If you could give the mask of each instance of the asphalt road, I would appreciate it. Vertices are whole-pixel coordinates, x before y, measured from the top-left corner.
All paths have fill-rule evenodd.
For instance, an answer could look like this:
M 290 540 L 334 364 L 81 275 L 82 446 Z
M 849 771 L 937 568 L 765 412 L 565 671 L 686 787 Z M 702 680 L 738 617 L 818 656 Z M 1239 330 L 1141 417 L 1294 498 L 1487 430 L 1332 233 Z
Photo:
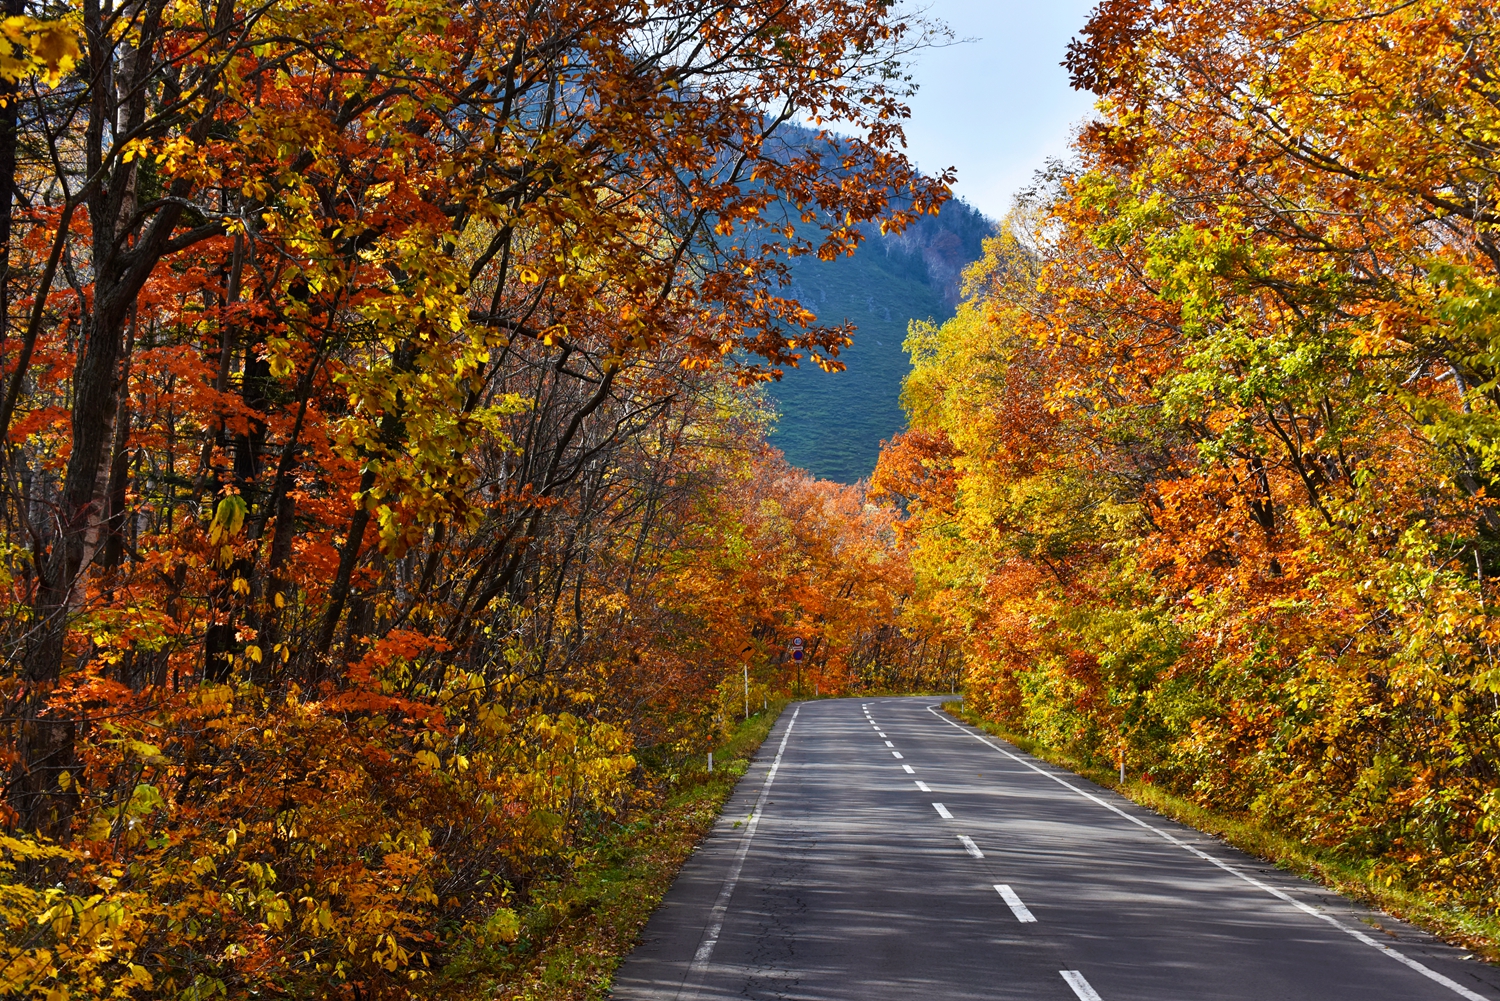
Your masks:
M 1500 1001 L 1500 971 L 1411 927 L 1278 870 L 950 719 L 932 698 L 813 701 L 788 707 L 739 786 L 714 832 L 688 862 L 614 981 L 618 1001 L 682 999 L 985 999 L 989 1001 L 1272 1001 L 1276 999 L 1347 1001 Z

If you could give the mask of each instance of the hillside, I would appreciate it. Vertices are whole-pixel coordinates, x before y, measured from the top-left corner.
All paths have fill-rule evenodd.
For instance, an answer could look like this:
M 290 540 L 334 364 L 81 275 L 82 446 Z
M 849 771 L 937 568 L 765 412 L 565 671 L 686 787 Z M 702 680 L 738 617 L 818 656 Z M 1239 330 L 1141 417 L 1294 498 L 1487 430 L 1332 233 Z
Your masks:
M 854 345 L 840 356 L 847 366 L 844 372 L 827 373 L 813 366 L 792 370 L 768 389 L 782 416 L 772 439 L 792 463 L 820 477 L 850 484 L 871 474 L 882 442 L 902 428 L 905 420 L 899 405 L 900 385 L 910 365 L 902 346 L 910 319 L 947 320 L 956 307 L 962 269 L 981 255 L 982 242 L 994 225 L 966 202 L 952 201 L 935 217 L 926 217 L 900 235 L 882 237 L 875 231 L 854 257 L 825 262 L 803 257 L 792 263 L 792 292 L 825 322 L 851 321 L 858 327 Z

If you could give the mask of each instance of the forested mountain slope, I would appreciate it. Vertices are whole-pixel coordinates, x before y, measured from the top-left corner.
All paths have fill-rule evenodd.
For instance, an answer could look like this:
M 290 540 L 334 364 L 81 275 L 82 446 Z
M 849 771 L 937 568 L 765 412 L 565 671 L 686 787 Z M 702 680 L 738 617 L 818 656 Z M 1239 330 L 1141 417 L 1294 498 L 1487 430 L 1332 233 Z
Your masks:
M 994 226 L 981 213 L 960 200 L 946 202 L 939 215 L 925 217 L 899 235 L 882 236 L 873 226 L 856 255 L 827 262 L 809 256 L 793 260 L 791 294 L 817 313 L 820 323 L 852 322 L 857 328 L 853 346 L 840 353 L 846 370 L 830 374 L 811 364 L 789 370 L 769 391 L 782 416 L 772 438 L 791 463 L 821 477 L 851 484 L 871 475 L 882 441 L 889 439 L 906 424 L 899 403 L 900 385 L 910 366 L 902 346 L 910 319 L 946 321 L 956 306 L 963 267 L 982 256 L 982 242 Z

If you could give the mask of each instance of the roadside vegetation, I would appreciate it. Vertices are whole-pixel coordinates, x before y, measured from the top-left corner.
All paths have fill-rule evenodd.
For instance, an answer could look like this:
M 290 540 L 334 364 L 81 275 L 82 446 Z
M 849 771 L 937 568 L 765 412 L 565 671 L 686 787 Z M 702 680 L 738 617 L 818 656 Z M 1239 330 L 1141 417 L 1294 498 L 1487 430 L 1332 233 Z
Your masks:
M 1004 740 L 1028 754 L 1083 776 L 1101 787 L 1111 789 L 1162 816 L 1211 835 L 1248 854 L 1318 882 L 1338 892 L 1422 928 L 1451 943 L 1467 948 L 1487 962 L 1500 963 L 1500 923 L 1493 914 L 1462 907 L 1424 893 L 1394 886 L 1378 876 L 1376 859 L 1356 857 L 1294 838 L 1247 814 L 1234 815 L 1211 809 L 1187 797 L 1180 796 L 1127 771 L 1126 782 L 1120 783 L 1117 762 L 1084 757 L 1006 729 L 1003 725 L 966 709 L 961 701 L 944 702 L 944 709 L 956 718 Z
M 477 990 L 531 997 L 595 997 L 680 859 L 702 833 L 777 704 L 803 695 L 950 690 L 959 677 L 975 717 L 1091 767 L 1123 753 L 1140 795 L 1222 826 L 1265 853 L 1454 919 L 1479 940 L 1500 910 L 1500 360 L 1500 18 L 1479 0 L 1103 1 L 1067 55 L 1074 82 L 1100 99 L 1070 162 L 1048 170 L 968 270 L 956 317 L 909 329 L 908 430 L 886 445 L 868 486 L 809 477 L 770 446 L 766 383 L 799 366 L 837 370 L 855 332 L 839 315 L 820 316 L 807 277 L 880 235 L 888 275 L 924 268 L 908 299 L 934 301 L 985 220 L 960 212 L 933 223 L 954 177 L 923 175 L 904 155 L 908 56 L 947 35 L 888 0 L 467 0 L 139 0 L 118 4 L 15 1 L 0 29 L 0 996 L 52 1001 L 302 998 L 390 1001 Z M 798 438 L 849 471 L 872 442 L 859 415 L 836 413 Z M 728 768 L 700 774 L 711 747 Z
M 1075 84 L 1098 95 L 1097 117 L 1077 135 L 1076 161 L 1053 168 L 1020 203 L 967 277 L 966 301 L 945 325 L 913 324 L 905 399 L 911 427 L 883 452 L 873 489 L 904 504 L 917 600 L 963 651 L 965 707 L 979 718 L 1093 771 L 1126 759 L 1133 794 L 1283 862 L 1476 942 L 1491 942 L 1500 907 L 1500 301 L 1500 161 L 1492 139 L 1500 125 L 1500 25 L 1492 3 L 1198 0 L 1166 5 L 1106 0 L 1067 56 Z
M 915 615 L 894 511 L 869 505 L 862 489 L 811 479 L 767 445 L 768 417 L 756 387 L 797 363 L 835 366 L 853 331 L 786 295 L 790 262 L 850 254 L 869 232 L 898 233 L 948 199 L 947 176 L 925 177 L 902 155 L 902 58 L 933 35 L 882 0 L 805 0 L 777 5 L 622 0 L 140 3 L 11 4 L 0 43 L 0 808 L 0 996 L 45 1000 L 293 997 L 374 1001 L 429 996 L 475 977 L 501 991 L 602 977 L 729 780 L 693 778 L 695 762 L 762 706 L 798 693 L 949 679 L 955 654 Z
M 501 998 L 522 1001 L 593 1001 L 607 997 L 615 968 L 629 951 L 683 864 L 715 824 L 732 792 L 786 705 L 780 700 L 738 724 L 714 749 L 714 771 L 708 772 L 706 754 L 646 768 L 640 805 L 630 814 L 617 818 L 606 835 L 578 855 L 565 877 L 535 888 L 532 904 L 519 914 L 520 933 L 514 942 L 470 950 L 446 971 L 440 989 L 444 996 L 459 998 Z

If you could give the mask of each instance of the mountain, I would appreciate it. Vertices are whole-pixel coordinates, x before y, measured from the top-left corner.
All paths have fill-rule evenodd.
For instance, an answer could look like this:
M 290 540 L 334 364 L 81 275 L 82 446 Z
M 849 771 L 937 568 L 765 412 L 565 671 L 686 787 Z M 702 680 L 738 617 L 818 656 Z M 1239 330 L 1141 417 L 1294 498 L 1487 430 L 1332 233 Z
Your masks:
M 814 366 L 791 370 L 767 389 L 781 415 L 771 441 L 784 452 L 791 463 L 821 477 L 850 484 L 871 475 L 882 442 L 905 427 L 898 396 L 910 363 L 902 347 L 910 319 L 942 321 L 954 315 L 963 268 L 982 256 L 982 241 L 993 231 L 993 223 L 968 204 L 955 199 L 946 204 L 939 215 L 923 217 L 900 235 L 881 236 L 874 228 L 854 256 L 827 262 L 804 256 L 791 262 L 792 293 L 827 324 L 848 320 L 857 326 L 853 346 L 840 353 L 846 371 L 829 374 Z

